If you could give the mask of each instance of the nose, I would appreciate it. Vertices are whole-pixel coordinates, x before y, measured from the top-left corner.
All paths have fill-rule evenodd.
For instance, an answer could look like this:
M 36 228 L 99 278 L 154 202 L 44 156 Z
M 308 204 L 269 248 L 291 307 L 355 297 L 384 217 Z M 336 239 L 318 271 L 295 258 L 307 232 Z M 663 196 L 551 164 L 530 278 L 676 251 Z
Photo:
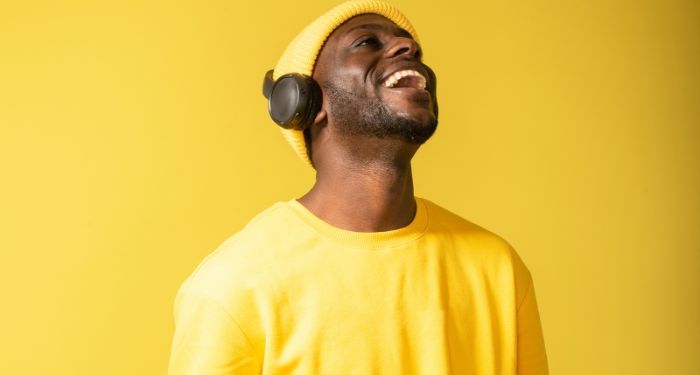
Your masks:
M 422 55 L 422 51 L 420 47 L 416 41 L 413 38 L 401 37 L 398 36 L 394 38 L 393 44 L 387 49 L 385 56 L 391 58 L 396 57 L 402 55 L 410 56 L 417 59 L 420 59 Z

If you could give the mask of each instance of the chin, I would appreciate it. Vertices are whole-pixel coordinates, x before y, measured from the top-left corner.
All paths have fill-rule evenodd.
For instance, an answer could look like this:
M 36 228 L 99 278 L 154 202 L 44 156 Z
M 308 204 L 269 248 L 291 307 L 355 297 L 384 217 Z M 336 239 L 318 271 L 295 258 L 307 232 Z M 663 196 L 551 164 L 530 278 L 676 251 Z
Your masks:
M 434 115 L 431 114 L 426 116 L 399 116 L 393 121 L 392 132 L 400 137 L 409 144 L 422 144 L 432 137 L 437 128 L 438 121 Z
M 385 101 L 387 109 L 397 115 L 413 121 L 426 123 L 431 122 L 435 122 L 437 117 L 437 113 L 435 109 L 435 105 L 428 97 L 424 100 L 417 100 Z

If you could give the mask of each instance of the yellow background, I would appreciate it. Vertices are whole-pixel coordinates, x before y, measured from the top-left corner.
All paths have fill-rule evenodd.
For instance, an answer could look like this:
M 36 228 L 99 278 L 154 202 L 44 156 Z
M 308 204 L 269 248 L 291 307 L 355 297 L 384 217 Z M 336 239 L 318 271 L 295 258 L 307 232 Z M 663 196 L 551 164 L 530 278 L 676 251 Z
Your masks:
M 177 287 L 203 257 L 270 203 L 303 195 L 315 177 L 293 153 L 268 117 L 260 86 L 264 72 L 273 66 L 289 40 L 308 22 L 338 2 L 298 1 L 188 1 L 3 1 L 0 6 L 0 271 L 0 374 L 164 374 L 173 329 L 172 304 Z M 700 374 L 700 109 L 700 11 L 696 1 L 396 1 L 421 35 L 427 62 L 436 70 L 441 114 L 438 131 L 414 158 L 415 192 L 503 236 L 517 249 L 533 273 L 552 374 Z

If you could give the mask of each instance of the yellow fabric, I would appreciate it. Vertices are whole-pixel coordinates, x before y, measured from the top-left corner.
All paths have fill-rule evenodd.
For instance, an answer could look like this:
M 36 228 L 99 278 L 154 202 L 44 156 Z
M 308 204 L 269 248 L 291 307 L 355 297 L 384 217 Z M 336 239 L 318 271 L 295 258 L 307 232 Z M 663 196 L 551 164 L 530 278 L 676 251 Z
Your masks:
M 405 16 L 397 9 L 391 5 L 382 1 L 374 0 L 351 0 L 339 5 L 322 15 L 302 30 L 289 44 L 274 69 L 273 78 L 275 80 L 284 74 L 297 73 L 311 76 L 316 59 L 326 39 L 336 28 L 349 19 L 359 14 L 372 13 L 382 15 L 410 33 L 417 42 L 418 37 L 413 27 Z M 312 166 L 307 154 L 303 132 L 298 130 L 280 128 L 284 137 L 289 143 L 300 158 L 308 165 Z
M 218 374 L 493 374 L 547 375 L 548 367 L 534 287 L 529 270 L 509 244 L 498 236 L 424 199 L 416 198 L 418 210 L 413 220 L 407 227 L 385 232 L 365 233 L 347 231 L 334 227 L 320 219 L 295 200 L 276 203 L 258 215 L 204 259 L 182 285 L 175 300 L 176 325 L 169 366 L 169 375 Z

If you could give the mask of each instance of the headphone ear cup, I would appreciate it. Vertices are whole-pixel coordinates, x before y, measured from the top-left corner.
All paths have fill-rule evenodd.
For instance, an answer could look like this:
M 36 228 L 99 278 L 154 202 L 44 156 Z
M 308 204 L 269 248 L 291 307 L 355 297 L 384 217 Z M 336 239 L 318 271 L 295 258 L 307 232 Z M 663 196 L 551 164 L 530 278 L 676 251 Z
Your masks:
M 268 104 L 268 109 L 271 117 L 278 125 L 286 129 L 302 130 L 311 125 L 320 107 L 321 95 L 321 90 L 318 84 L 310 77 L 294 73 L 281 76 L 277 79 L 272 86 Z

